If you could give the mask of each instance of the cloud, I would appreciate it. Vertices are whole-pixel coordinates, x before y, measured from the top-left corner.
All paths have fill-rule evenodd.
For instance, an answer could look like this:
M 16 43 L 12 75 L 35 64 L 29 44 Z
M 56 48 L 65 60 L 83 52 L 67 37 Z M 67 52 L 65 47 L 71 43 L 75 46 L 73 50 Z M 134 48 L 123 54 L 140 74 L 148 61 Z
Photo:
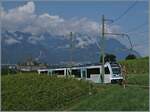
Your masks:
M 34 13 L 35 11 L 35 4 L 32 2 L 28 2 L 26 5 L 22 6 L 12 9 L 8 10 L 7 12 L 3 10 L 1 12 L 2 28 L 13 31 L 16 30 L 21 30 L 25 27 L 32 23 L 35 20 L 36 16 Z
M 113 25 L 105 24 L 104 31 L 106 33 L 105 36 L 109 38 L 114 38 L 118 39 L 115 37 L 118 37 L 118 35 L 112 35 L 108 33 L 121 33 L 121 27 L 117 25 Z M 100 27 L 100 32 L 102 29 L 102 24 Z
M 77 47 L 83 48 L 88 46 L 88 45 L 96 43 L 98 41 L 98 37 L 97 36 L 95 37 L 91 36 L 93 37 L 85 35 L 79 35 L 81 36 L 77 35 L 76 34 L 76 38 L 77 42 L 75 47 L 79 48 Z
M 5 40 L 5 43 L 9 45 L 16 44 L 16 43 L 20 43 L 21 42 L 13 38 L 9 38 Z
M 56 36 L 60 24 L 64 21 L 63 18 L 58 17 L 60 16 L 54 15 L 49 15 L 48 13 L 44 13 L 44 14 L 37 16 L 37 17 L 32 24 L 27 26 L 27 27 L 24 28 L 24 32 L 29 32 L 37 34 L 40 33 L 47 32 L 51 34 L 55 34 Z
M 98 35 L 99 25 L 97 22 L 91 21 L 86 18 L 76 19 L 65 20 L 61 17 L 56 15 L 50 15 L 46 13 L 43 14 L 38 16 L 34 22 L 30 25 L 28 27 L 24 28 L 24 32 L 38 33 L 40 34 L 44 32 L 47 32 L 52 35 L 63 36 L 67 37 L 68 36 L 70 32 L 83 33 L 85 33 L 89 35 Z
M 70 32 L 81 33 L 88 35 L 89 36 L 81 36 L 77 37 L 78 45 L 76 46 L 81 47 L 83 47 L 89 45 L 87 44 L 92 44 L 96 42 L 97 40 L 97 36 L 100 36 L 101 26 L 98 22 L 90 20 L 89 19 L 85 17 L 81 18 L 71 18 L 67 20 L 62 17 L 61 17 L 58 15 L 51 15 L 47 13 L 40 14 L 38 15 L 35 13 L 36 7 L 34 3 L 35 2 L 27 2 L 25 5 L 17 7 L 13 9 L 7 10 L 9 11 L 4 11 L 4 8 L 1 12 L 2 18 L 2 28 L 7 30 L 10 31 L 16 31 L 29 32 L 33 34 L 40 35 L 41 35 L 46 32 L 50 34 L 50 35 L 66 37 L 66 38 L 70 36 L 69 35 Z M 108 25 L 104 25 L 107 27 L 105 28 L 106 32 L 116 32 L 120 29 L 119 28 L 118 26 L 114 26 L 110 27 Z M 30 38 L 29 38 L 31 43 L 35 44 L 37 42 L 35 41 L 39 41 L 42 39 L 39 37 L 32 37 Z
M 38 41 L 40 41 L 44 40 L 44 36 L 43 35 L 37 36 L 31 35 L 33 36 L 28 37 L 28 42 L 32 44 L 37 44 Z
M 18 39 L 18 40 L 22 40 L 23 38 L 23 36 L 19 36 Z

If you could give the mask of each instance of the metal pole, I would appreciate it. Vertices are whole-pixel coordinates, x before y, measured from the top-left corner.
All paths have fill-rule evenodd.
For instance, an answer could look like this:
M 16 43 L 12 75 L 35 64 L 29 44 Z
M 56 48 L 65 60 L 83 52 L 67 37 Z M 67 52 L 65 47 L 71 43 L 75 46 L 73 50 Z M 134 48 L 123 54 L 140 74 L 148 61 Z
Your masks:
M 105 19 L 103 14 L 102 16 L 102 75 L 101 73 L 102 77 L 101 76 L 102 80 L 101 78 L 103 84 L 104 82 L 104 62 L 105 64 L 104 59 L 105 55 L 104 50 L 104 40 L 105 28 L 103 27 L 105 27 L 104 23 Z
M 73 52 L 73 33 L 71 31 L 70 34 L 71 43 L 70 48 L 70 75 L 72 75 L 72 69 L 71 71 L 72 67 L 72 62 L 73 64 L 72 60 L 73 62 L 73 56 L 72 58 Z
M 7 66 L 7 71 L 9 76 L 9 63 Z

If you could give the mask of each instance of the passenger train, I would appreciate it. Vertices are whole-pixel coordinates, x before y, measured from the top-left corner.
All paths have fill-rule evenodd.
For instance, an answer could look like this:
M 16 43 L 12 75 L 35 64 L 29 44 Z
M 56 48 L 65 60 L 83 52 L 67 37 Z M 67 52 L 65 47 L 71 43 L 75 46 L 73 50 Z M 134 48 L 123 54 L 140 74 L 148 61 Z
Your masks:
M 40 74 L 47 73 L 45 74 L 52 75 L 57 75 L 59 77 L 64 77 L 70 75 L 73 77 L 74 77 L 80 80 L 81 79 L 87 80 L 95 83 L 102 83 L 102 64 L 91 64 L 89 65 L 83 65 L 68 67 L 61 67 L 46 69 L 39 69 L 38 72 Z M 103 83 L 107 83 L 122 82 L 123 78 L 123 74 L 121 72 L 121 68 L 120 64 L 116 63 L 112 63 L 106 62 L 104 65 L 104 76 Z

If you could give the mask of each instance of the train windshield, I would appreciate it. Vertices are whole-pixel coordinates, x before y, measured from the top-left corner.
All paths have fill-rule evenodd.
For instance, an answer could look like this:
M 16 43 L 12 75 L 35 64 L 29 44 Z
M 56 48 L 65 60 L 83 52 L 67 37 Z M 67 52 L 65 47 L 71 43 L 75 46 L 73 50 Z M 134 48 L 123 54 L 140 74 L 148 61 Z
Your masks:
M 114 74 L 121 74 L 121 69 L 117 67 L 118 68 L 112 68 L 113 75 Z

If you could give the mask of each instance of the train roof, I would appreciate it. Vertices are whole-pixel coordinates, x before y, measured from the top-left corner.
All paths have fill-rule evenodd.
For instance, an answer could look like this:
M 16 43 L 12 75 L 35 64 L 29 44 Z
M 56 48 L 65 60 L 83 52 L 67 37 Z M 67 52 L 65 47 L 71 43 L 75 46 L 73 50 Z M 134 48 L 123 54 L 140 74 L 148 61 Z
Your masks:
M 84 64 L 72 65 L 73 66 L 69 65 L 54 65 L 47 67 L 50 69 L 63 68 L 77 67 L 81 67 L 94 66 L 99 66 L 103 64 L 97 63 L 92 63 L 90 64 Z
M 110 63 L 111 67 L 118 67 L 121 66 L 117 63 Z

